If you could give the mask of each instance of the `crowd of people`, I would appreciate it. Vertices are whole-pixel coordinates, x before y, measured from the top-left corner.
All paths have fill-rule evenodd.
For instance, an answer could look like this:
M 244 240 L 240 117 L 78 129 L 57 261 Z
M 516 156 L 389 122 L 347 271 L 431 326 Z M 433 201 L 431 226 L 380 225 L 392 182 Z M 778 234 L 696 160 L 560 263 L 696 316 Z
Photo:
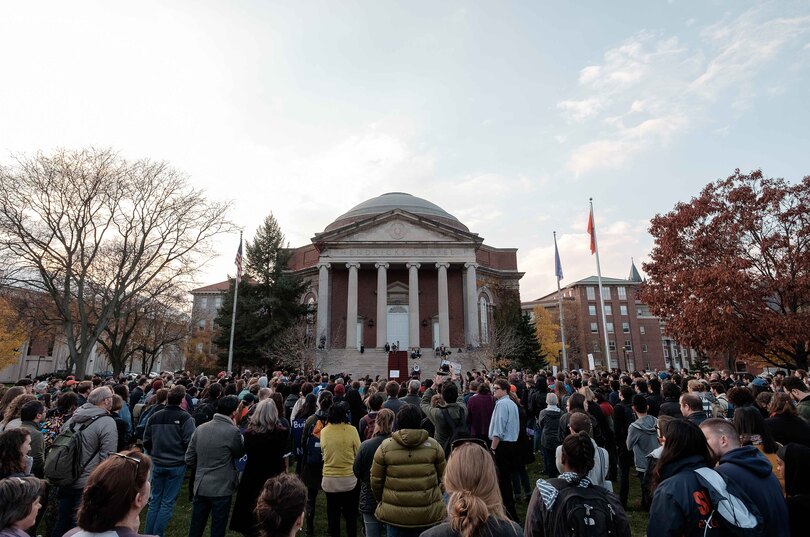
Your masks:
M 164 537 L 180 494 L 187 494 L 192 505 L 188 537 L 201 537 L 210 521 L 211 537 L 223 537 L 228 529 L 249 537 L 305 534 L 356 537 L 359 528 L 366 537 L 524 535 L 531 537 L 566 535 L 631 535 L 627 511 L 632 481 L 641 492 L 638 508 L 649 512 L 648 536 L 739 535 L 806 536 L 803 509 L 810 506 L 810 393 L 806 371 L 783 372 L 752 378 L 726 371 L 690 375 L 687 371 L 623 372 L 471 371 L 458 376 L 444 365 L 432 379 L 385 380 L 319 373 L 251 372 L 205 376 L 184 372 L 113 378 L 24 380 L 0 391 L 0 537 L 43 535 L 50 537 L 139 537 L 142 511 L 147 509 L 143 534 Z M 526 467 L 539 458 L 543 476 L 532 483 Z M 326 521 L 316 518 L 316 501 L 322 491 L 326 501 Z M 518 504 L 526 504 L 525 520 L 519 517 Z

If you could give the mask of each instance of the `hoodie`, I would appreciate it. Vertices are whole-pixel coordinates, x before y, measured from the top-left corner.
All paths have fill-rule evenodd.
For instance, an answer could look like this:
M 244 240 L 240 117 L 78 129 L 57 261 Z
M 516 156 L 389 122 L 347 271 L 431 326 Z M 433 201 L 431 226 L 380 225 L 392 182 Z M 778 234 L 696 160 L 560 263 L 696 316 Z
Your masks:
M 692 455 L 671 461 L 660 469 L 662 480 L 654 492 L 652 503 L 650 508 L 647 535 L 673 537 L 714 537 L 727 534 L 724 529 L 707 527 L 706 522 L 712 510 L 708 492 L 699 482 L 694 470 L 707 466 L 700 455 Z
M 723 477 L 736 483 L 748 496 L 753 503 L 757 506 L 764 518 L 764 525 L 768 530 L 769 534 L 775 536 L 786 536 L 790 535 L 787 507 L 782 495 L 782 491 L 778 480 L 772 471 L 771 463 L 767 459 L 755 446 L 744 446 L 731 450 L 722 456 L 716 469 Z
M 810 448 L 796 443 L 785 445 L 783 455 L 785 479 L 785 488 L 787 495 L 787 505 L 791 527 L 791 535 L 800 536 L 804 535 L 807 529 L 805 519 L 806 513 L 810 512 Z
M 627 450 L 633 453 L 635 466 L 638 472 L 646 472 L 647 468 L 647 455 L 660 446 L 659 445 L 656 429 L 657 420 L 654 416 L 646 415 L 634 421 L 629 427 L 627 437 L 626 444 Z

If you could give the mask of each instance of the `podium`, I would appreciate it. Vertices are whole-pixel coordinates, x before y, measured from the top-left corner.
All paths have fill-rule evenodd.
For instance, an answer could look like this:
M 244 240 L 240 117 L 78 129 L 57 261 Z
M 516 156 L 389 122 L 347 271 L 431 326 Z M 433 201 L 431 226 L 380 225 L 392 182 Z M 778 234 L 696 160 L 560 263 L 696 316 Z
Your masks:
M 395 380 L 401 383 L 402 382 L 410 378 L 410 373 L 408 365 L 408 351 L 390 351 L 388 354 L 388 359 L 387 378 L 390 380 Z M 393 376 L 393 371 L 397 371 L 398 377 Z

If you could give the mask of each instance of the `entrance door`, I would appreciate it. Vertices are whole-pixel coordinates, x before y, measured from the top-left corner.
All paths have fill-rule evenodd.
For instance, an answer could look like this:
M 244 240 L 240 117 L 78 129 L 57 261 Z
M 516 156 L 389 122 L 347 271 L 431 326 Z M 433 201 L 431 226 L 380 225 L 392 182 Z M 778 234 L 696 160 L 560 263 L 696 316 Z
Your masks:
M 433 348 L 435 349 L 441 346 L 442 342 L 440 340 L 440 336 L 439 321 L 434 319 L 433 324 Z
M 398 345 L 399 350 L 406 351 L 409 347 L 409 322 L 408 307 L 404 305 L 394 305 L 388 307 L 387 320 L 387 341 L 391 346 Z
M 356 349 L 359 351 L 363 341 L 363 324 L 362 320 L 357 321 L 356 338 Z

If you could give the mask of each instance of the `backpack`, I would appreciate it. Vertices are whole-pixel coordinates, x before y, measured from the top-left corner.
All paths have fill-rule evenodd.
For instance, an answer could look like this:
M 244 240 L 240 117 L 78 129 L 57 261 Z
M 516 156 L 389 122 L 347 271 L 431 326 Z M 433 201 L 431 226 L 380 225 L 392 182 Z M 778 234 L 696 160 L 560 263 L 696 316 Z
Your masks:
M 363 431 L 363 440 L 367 440 L 373 437 L 374 428 L 375 428 L 377 413 L 373 414 L 375 415 L 367 414 L 360 420 L 365 422 L 365 427 Z
M 320 433 L 325 424 L 321 419 L 317 419 L 316 423 L 311 432 L 307 437 L 306 464 L 315 466 L 323 464 L 323 456 L 320 441 Z
M 216 410 L 216 402 L 206 402 L 208 403 L 201 404 L 196 407 L 192 416 L 195 422 L 195 427 L 197 427 L 212 420 Z
M 711 468 L 705 467 L 694 470 L 699 483 L 708 490 L 713 510 L 708 520 L 710 521 L 716 514 L 723 520 L 725 528 L 735 535 L 747 537 L 763 537 L 767 534 L 762 515 L 755 504 L 747 495 L 733 480 L 727 479 Z
M 546 535 L 550 537 L 611 537 L 620 535 L 618 521 L 619 514 L 615 511 L 608 498 L 608 493 L 604 488 L 592 485 L 584 487 L 579 486 L 579 482 L 570 483 L 561 478 L 554 478 L 546 481 L 558 490 L 558 494 L 548 521 Z
M 67 429 L 56 436 L 45 460 L 44 473 L 51 484 L 58 486 L 68 486 L 74 484 L 79 478 L 86 467 L 99 452 L 101 445 L 83 466 L 81 463 L 82 455 L 82 433 L 98 419 L 106 415 L 98 415 L 93 417 L 76 430 L 76 422 L 71 423 Z
M 711 417 L 716 418 L 727 418 L 727 411 L 720 402 L 719 399 L 715 399 L 711 404 Z
M 154 404 L 141 413 L 134 433 L 135 438 L 142 441 L 144 436 L 146 426 L 147 426 L 149 418 L 158 410 L 158 407 L 165 408 L 165 405 Z
M 459 419 L 454 421 L 446 407 L 441 409 L 442 415 L 446 424 L 451 428 L 451 434 L 447 439 L 443 447 L 444 449 L 445 457 L 448 458 L 452 450 L 452 445 L 454 441 L 463 438 L 469 438 L 470 434 L 469 429 L 466 423 L 466 414 L 463 407 L 459 407 L 460 416 Z

